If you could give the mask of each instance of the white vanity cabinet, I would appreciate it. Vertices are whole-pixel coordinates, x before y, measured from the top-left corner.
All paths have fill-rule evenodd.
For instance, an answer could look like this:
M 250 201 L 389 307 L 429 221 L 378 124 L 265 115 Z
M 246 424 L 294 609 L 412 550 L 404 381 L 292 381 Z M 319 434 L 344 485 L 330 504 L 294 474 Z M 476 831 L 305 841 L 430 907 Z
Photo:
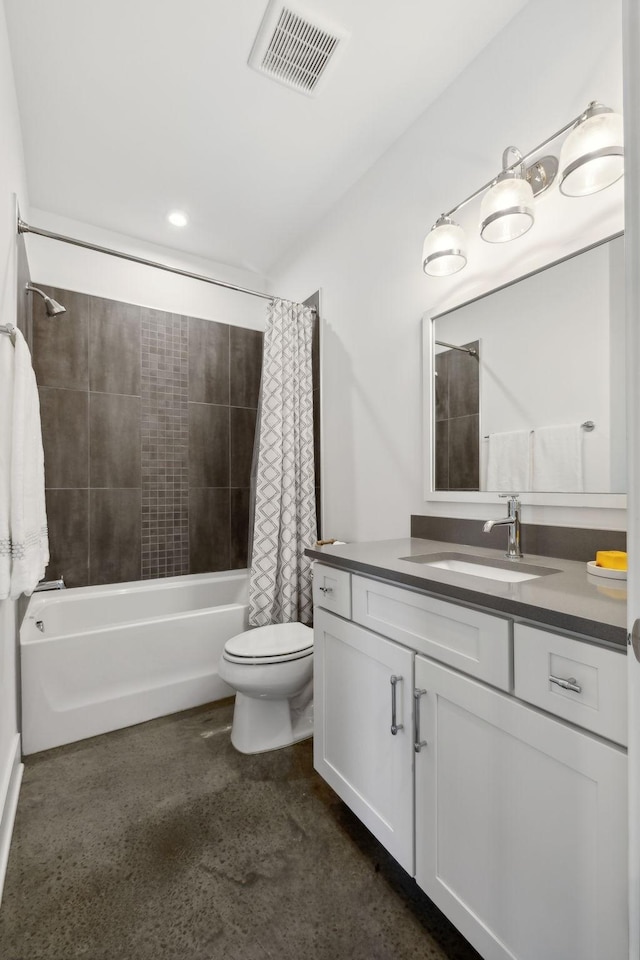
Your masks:
M 624 654 L 386 582 L 343 572 L 341 598 L 350 620 L 315 606 L 315 766 L 319 772 L 486 960 L 627 960 L 626 759 L 617 701 L 624 703 Z M 580 693 L 551 681 L 554 676 L 581 688 Z M 395 724 L 392 717 L 392 692 L 395 688 Z
M 427 742 L 416 756 L 415 778 L 416 812 L 416 882 L 487 960 L 627 960 L 626 834 L 626 755 L 624 750 L 529 707 L 515 699 L 418 655 L 415 660 L 415 687 L 426 691 L 420 698 L 420 739 Z

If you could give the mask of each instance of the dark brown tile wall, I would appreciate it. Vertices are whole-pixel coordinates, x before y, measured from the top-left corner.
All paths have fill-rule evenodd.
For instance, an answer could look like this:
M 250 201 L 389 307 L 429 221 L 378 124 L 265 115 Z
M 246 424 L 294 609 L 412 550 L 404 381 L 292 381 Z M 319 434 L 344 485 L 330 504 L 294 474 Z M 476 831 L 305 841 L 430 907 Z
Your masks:
M 229 355 L 231 330 L 227 325 L 200 319 L 190 318 L 188 323 L 189 353 L 188 359 L 189 399 L 194 402 L 229 405 L 229 386 L 230 372 Z M 262 337 L 259 331 L 249 331 L 259 342 L 260 357 L 261 359 Z M 243 358 L 241 353 L 238 360 L 240 366 Z M 259 371 L 253 380 L 259 379 Z
M 233 326 L 229 328 L 230 395 L 229 403 L 235 406 L 256 409 L 258 405 L 262 360 L 262 334 L 258 331 Z
M 45 480 L 47 488 L 59 489 L 64 488 L 89 488 L 89 396 L 87 391 L 41 386 L 39 388 L 45 462 Z
M 459 351 L 449 350 L 436 355 L 435 362 L 436 375 L 435 388 L 435 489 L 440 490 L 478 490 L 480 481 L 479 432 L 479 366 L 477 358 Z M 479 350 L 479 341 L 462 345 Z
M 42 286 L 45 291 L 67 307 L 67 314 L 48 319 L 41 298 L 33 298 L 33 360 L 40 389 L 51 557 L 46 577 L 64 576 L 69 587 L 246 567 L 250 506 L 250 479 L 262 363 L 262 333 Z
M 188 425 L 189 447 L 189 487 L 229 487 L 229 434 L 230 412 L 229 406 L 198 403 L 189 403 Z
M 47 579 L 56 579 L 64 575 L 65 582 L 71 586 L 89 584 L 89 488 L 79 489 L 66 488 L 56 489 L 47 488 L 46 493 L 47 514 L 49 535 L 50 561 L 47 571 Z
M 33 298 L 33 361 L 40 390 L 51 557 L 46 578 L 64 576 L 69 587 L 246 567 L 250 516 L 250 484 L 262 361 L 262 332 L 255 331 L 47 287 L 41 288 L 68 308 L 65 315 L 48 319 L 41 298 Z M 314 409 L 319 430 L 319 340 L 317 323 L 314 336 Z M 319 440 L 316 436 L 317 497 L 319 502 Z
M 246 565 L 249 536 L 250 522 L 252 518 L 250 502 L 250 488 L 231 488 L 230 493 L 230 514 L 231 518 L 230 533 L 230 569 L 236 569 L 241 568 Z
M 37 381 L 40 386 L 54 387 L 72 390 L 89 390 L 89 366 L 88 353 L 90 298 L 78 293 L 42 286 L 36 283 L 35 286 L 66 307 L 66 312 L 56 320 L 47 318 L 43 300 L 36 294 L 32 294 L 33 328 L 33 363 Z
M 263 334 L 259 331 L 189 318 L 189 544 L 191 572 L 245 568 L 248 563 L 250 481 L 261 373 Z
M 141 575 L 141 488 L 114 488 L 110 489 L 90 489 L 89 494 L 89 561 L 90 583 L 95 584 L 105 584 L 126 581 L 138 581 Z
M 192 487 L 189 492 L 189 524 L 190 568 L 192 573 L 231 569 L 230 562 L 230 491 L 228 487 L 221 488 Z M 242 567 L 246 566 L 246 557 L 247 549 L 245 545 L 241 560 L 237 566 Z
M 131 396 L 141 396 L 141 307 L 95 298 L 91 298 L 89 333 L 89 378 L 91 391 Z
M 141 488 L 141 462 L 140 397 L 89 392 L 89 441 L 90 486 L 94 488 Z
M 257 417 L 257 409 L 230 407 L 230 488 L 249 488 L 251 475 Z
M 56 288 L 41 287 L 66 307 L 66 314 L 48 319 L 41 297 L 33 296 L 33 361 L 40 392 L 47 507 L 51 559 L 45 576 L 50 579 L 63 575 L 68 587 L 141 579 L 141 470 L 140 308 Z

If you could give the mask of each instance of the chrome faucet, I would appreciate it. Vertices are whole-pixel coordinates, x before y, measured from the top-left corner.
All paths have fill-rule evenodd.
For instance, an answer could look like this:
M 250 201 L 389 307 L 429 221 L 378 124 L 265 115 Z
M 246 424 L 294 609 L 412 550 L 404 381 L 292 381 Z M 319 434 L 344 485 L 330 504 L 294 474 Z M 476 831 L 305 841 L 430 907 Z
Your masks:
M 511 560 L 517 560 L 521 559 L 523 555 L 520 546 L 520 513 L 521 505 L 519 499 L 519 494 L 500 494 L 499 497 L 508 499 L 508 514 L 506 518 L 495 520 L 489 520 L 484 523 L 483 531 L 486 533 L 490 532 L 495 526 L 508 526 L 508 545 L 506 557 Z

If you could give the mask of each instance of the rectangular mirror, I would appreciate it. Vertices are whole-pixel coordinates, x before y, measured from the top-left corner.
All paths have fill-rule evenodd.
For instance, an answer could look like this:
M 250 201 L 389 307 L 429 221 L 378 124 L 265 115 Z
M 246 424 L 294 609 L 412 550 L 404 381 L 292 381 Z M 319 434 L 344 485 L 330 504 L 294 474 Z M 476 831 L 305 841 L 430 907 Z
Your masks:
M 624 251 L 621 234 L 442 314 L 424 318 L 424 367 L 425 499 L 493 501 L 497 492 L 520 492 L 531 503 L 623 507 L 626 477 L 625 420 Z

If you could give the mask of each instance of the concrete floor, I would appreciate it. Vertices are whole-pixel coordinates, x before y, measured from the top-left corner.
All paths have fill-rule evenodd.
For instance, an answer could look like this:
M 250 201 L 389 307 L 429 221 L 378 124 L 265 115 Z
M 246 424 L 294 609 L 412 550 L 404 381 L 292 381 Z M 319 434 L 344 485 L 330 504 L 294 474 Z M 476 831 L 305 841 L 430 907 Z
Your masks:
M 236 753 L 228 741 L 233 703 L 226 701 L 28 757 L 26 764 L 0 918 L 0 956 L 5 960 L 302 960 L 480 960 L 474 952 L 312 769 L 311 740 L 270 754 L 249 757 Z

